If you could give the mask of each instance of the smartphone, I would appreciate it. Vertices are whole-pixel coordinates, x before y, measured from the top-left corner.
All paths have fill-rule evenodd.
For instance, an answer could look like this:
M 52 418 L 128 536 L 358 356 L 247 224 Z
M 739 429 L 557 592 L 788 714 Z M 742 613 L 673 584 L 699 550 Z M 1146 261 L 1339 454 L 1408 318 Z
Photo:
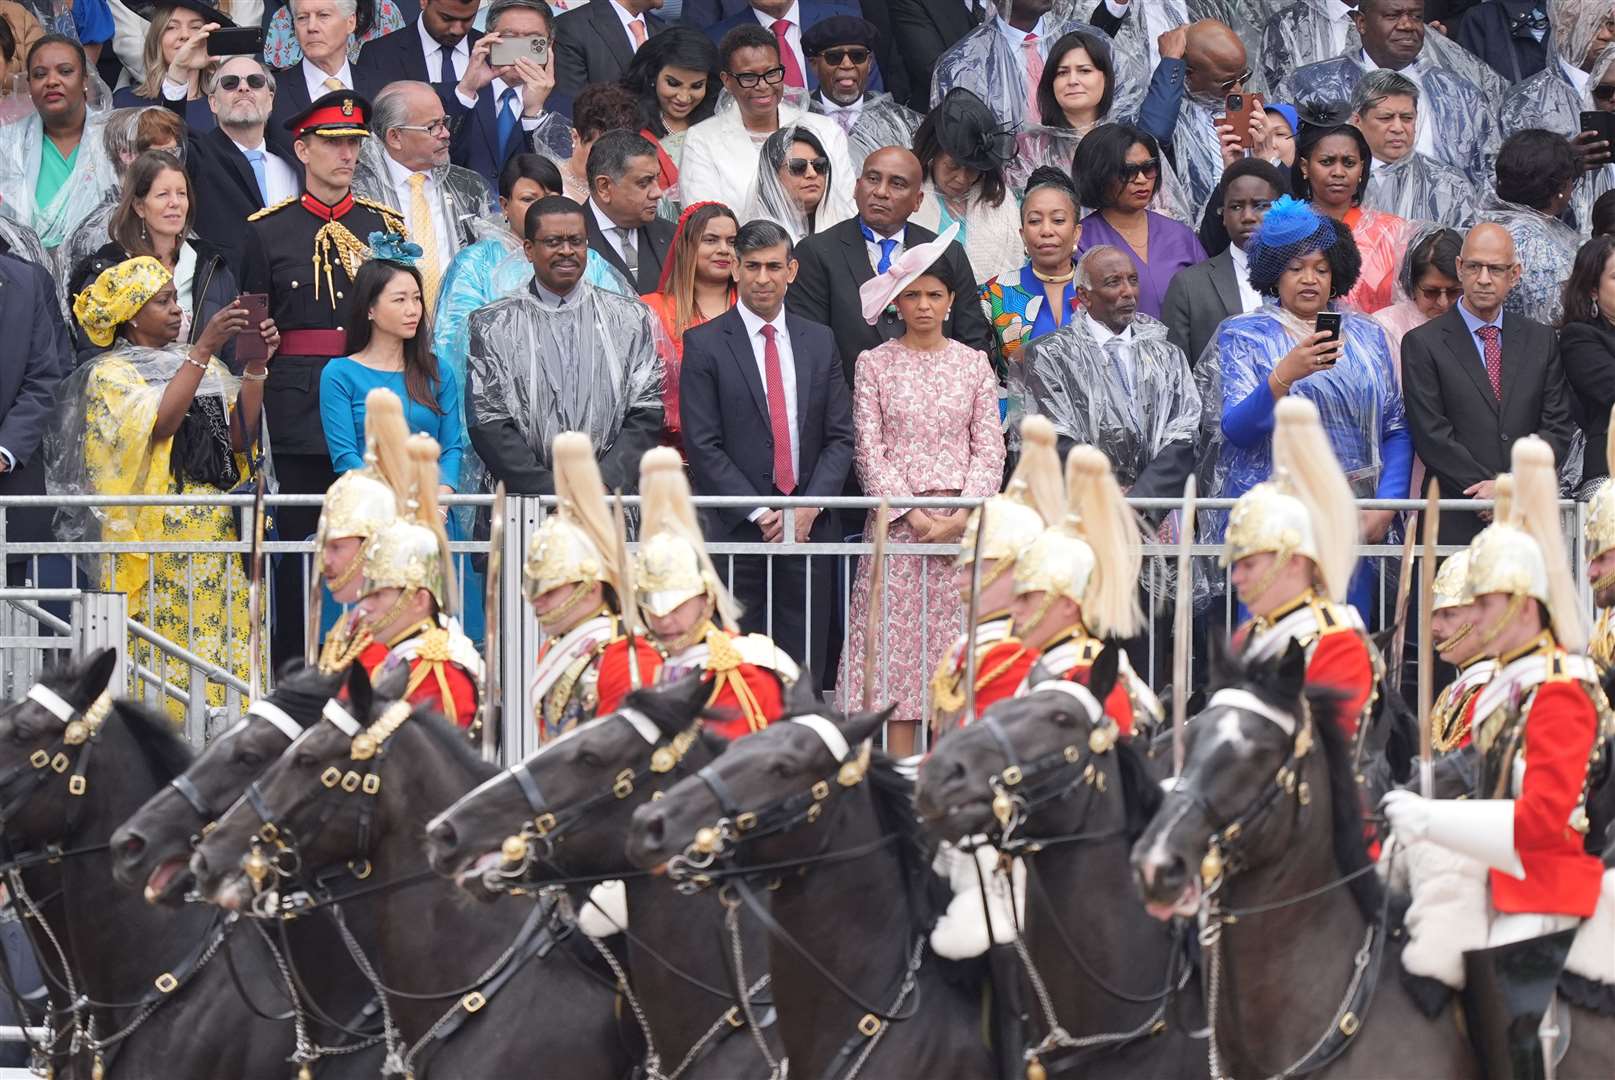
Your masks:
M 1339 312 L 1329 311 L 1320 311 L 1315 318 L 1315 332 L 1326 333 L 1330 336 L 1326 340 L 1338 343 L 1341 339 L 1342 325 L 1342 316 Z M 1338 358 L 1338 349 L 1335 358 L 1329 361 L 1332 365 Z
M 547 62 L 549 53 L 549 39 L 540 35 L 528 35 L 501 39 L 493 43 L 489 50 L 489 64 L 495 68 L 505 67 L 515 64 L 520 57 L 527 56 L 540 66 L 544 66 Z
M 1262 109 L 1263 104 L 1260 95 L 1230 94 L 1225 97 L 1225 115 L 1217 118 L 1217 122 L 1230 124 L 1237 135 L 1240 147 L 1247 150 L 1251 149 L 1250 127 L 1253 114 Z
M 216 56 L 257 55 L 262 53 L 265 42 L 265 31 L 260 27 L 229 27 L 215 30 L 210 33 L 206 45 L 207 55 Z
M 1580 131 L 1596 133 L 1600 139 L 1610 144 L 1612 150 L 1615 150 L 1615 113 L 1598 111 L 1582 111 L 1580 115 Z
M 259 363 L 269 359 L 268 343 L 263 339 L 259 328 L 261 323 L 269 317 L 267 294 L 258 293 L 248 294 L 244 293 L 237 298 L 248 315 L 248 328 L 235 337 L 235 357 L 237 364 Z

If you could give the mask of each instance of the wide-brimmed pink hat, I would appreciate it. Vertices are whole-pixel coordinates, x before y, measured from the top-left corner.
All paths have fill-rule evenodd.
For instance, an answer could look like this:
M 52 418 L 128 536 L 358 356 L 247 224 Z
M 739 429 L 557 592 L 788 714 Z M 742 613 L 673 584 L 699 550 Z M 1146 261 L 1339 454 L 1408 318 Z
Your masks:
M 927 271 L 944 253 L 954 241 L 959 231 L 959 222 L 954 222 L 932 241 L 905 250 L 891 262 L 887 271 L 868 280 L 860 288 L 862 314 L 868 324 L 874 325 L 882 313 L 906 287 Z

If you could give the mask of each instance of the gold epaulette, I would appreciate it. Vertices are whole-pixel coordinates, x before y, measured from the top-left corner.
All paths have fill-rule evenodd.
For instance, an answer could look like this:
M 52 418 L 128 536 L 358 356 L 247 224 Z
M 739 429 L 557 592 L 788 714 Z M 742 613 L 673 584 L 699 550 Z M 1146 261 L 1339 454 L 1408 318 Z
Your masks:
M 247 217 L 247 221 L 255 221 L 274 213 L 300 200 L 300 196 L 294 195 L 254 212 Z
M 383 203 L 354 193 L 353 198 L 355 204 L 369 208 L 381 214 L 385 223 L 394 228 L 398 232 L 408 238 L 404 217 L 400 212 Z

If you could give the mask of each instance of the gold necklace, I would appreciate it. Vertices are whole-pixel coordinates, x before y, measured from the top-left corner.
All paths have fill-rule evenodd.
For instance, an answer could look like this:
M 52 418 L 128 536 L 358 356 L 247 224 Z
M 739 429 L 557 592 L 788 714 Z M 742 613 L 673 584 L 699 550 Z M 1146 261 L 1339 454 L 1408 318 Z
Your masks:
M 1072 281 L 1075 275 L 1075 266 L 1070 266 L 1062 276 L 1047 275 L 1039 271 L 1033 264 L 1032 271 L 1037 279 L 1046 284 L 1064 284 Z

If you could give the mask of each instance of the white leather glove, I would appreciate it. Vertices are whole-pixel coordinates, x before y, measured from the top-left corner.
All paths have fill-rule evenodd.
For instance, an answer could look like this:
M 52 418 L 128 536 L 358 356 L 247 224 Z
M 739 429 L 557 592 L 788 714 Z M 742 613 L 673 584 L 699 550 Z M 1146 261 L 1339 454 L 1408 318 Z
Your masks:
M 1409 843 L 1428 837 L 1431 817 L 1429 809 L 1431 801 L 1411 791 L 1403 789 L 1393 789 L 1384 795 L 1379 806 L 1400 841 Z
M 1514 844 L 1514 821 L 1513 800 L 1428 800 L 1409 791 L 1393 790 L 1383 797 L 1380 806 L 1400 840 L 1407 842 L 1425 838 L 1450 850 L 1475 859 L 1492 868 L 1520 879 L 1526 876 Z

